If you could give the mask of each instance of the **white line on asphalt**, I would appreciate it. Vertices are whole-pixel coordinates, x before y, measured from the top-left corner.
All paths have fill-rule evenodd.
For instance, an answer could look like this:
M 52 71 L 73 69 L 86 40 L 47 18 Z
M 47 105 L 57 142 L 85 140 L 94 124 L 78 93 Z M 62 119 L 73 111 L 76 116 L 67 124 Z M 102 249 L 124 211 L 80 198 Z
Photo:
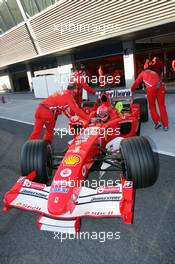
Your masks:
M 4 116 L 0 116 L 0 118 L 8 120 L 17 122 L 26 124 L 30 125 L 34 125 L 34 123 L 25 121 L 22 121 L 17 119 L 9 118 Z M 161 150 L 157 149 L 156 150 L 154 149 L 152 150 L 160 154 L 171 156 L 175 157 L 175 153 Z
M 158 149 L 158 150 L 153 149 L 153 151 L 158 153 L 161 154 L 175 157 L 175 153 L 161 150 Z
M 26 124 L 30 125 L 34 125 L 34 123 L 25 121 L 23 121 L 16 119 L 11 118 L 3 116 L 0 116 L 0 118 L 8 120 L 17 122 Z

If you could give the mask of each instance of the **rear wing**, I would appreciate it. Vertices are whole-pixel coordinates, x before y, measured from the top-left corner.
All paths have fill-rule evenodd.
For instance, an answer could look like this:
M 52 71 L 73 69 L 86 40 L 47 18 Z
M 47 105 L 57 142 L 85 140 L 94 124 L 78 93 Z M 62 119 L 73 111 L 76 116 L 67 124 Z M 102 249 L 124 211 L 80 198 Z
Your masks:
M 117 88 L 98 88 L 96 91 L 96 93 L 99 99 L 100 98 L 101 94 L 106 93 L 109 97 L 112 103 L 114 103 L 118 101 L 122 101 L 125 105 L 125 103 L 130 104 L 130 103 L 132 100 L 132 93 L 130 89 L 126 88 L 121 89 Z

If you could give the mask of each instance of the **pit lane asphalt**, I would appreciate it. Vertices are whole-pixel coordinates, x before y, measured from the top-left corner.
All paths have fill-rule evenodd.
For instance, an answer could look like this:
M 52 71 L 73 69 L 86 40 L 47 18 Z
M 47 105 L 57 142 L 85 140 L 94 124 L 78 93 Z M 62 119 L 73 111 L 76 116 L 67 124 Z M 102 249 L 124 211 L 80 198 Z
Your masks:
M 89 263 L 93 264 L 100 263 L 151 264 L 171 264 L 175 263 L 175 208 L 174 204 L 175 190 L 174 170 L 175 166 L 175 158 L 167 156 L 160 155 L 160 175 L 156 184 L 152 187 L 141 190 L 137 190 L 135 202 L 134 225 L 123 225 L 121 220 L 113 218 L 98 219 L 84 218 L 82 221 L 81 232 L 89 232 L 90 236 L 96 231 L 101 238 L 97 240 L 89 239 L 84 240 L 82 239 L 66 240 L 61 243 L 58 238 L 54 239 L 53 233 L 47 232 L 40 232 L 37 228 L 36 221 L 38 214 L 30 212 L 26 212 L 15 209 L 11 209 L 8 213 L 2 213 L 2 197 L 11 187 L 16 181 L 20 175 L 19 160 L 21 147 L 32 130 L 32 126 L 11 121 L 0 119 L 0 192 L 1 196 L 0 207 L 0 264 L 31 264 L 82 263 Z M 102 243 L 103 233 L 99 232 L 120 232 L 120 240 L 112 239 Z M 59 150 L 65 149 L 68 138 L 66 137 L 59 143 Z

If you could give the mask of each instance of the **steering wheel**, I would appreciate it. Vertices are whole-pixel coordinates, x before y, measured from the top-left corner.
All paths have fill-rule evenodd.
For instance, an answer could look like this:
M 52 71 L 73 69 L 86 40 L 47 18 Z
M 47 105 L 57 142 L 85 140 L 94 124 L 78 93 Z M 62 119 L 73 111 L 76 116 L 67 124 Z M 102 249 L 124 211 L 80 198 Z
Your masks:
M 89 120 L 89 124 L 98 123 L 102 123 L 102 120 L 98 117 L 94 117 Z

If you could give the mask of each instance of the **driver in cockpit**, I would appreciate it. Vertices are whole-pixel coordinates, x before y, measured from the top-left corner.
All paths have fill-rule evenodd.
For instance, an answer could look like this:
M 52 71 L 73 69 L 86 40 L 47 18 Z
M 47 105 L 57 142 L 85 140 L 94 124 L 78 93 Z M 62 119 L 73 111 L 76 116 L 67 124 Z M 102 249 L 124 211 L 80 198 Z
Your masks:
M 95 117 L 100 119 L 101 121 L 105 123 L 106 122 L 110 119 L 116 117 L 118 117 L 119 113 L 119 111 L 115 108 L 112 107 L 110 100 L 107 94 L 105 93 L 101 95 L 100 100 L 101 104 L 97 109 L 97 110 L 92 112 L 90 115 L 90 120 Z

